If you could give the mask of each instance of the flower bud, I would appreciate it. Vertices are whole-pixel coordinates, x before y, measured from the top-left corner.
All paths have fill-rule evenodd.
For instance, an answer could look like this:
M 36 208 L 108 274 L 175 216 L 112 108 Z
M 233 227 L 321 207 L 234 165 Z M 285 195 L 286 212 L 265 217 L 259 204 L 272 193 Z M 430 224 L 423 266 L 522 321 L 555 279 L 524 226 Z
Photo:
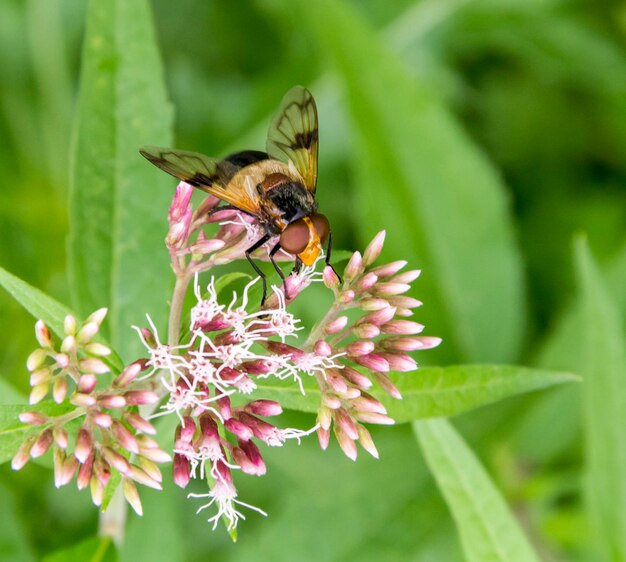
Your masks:
M 105 357 L 111 354 L 112 350 L 107 346 L 103 344 L 97 342 L 93 342 L 86 345 L 85 348 L 86 352 L 92 355 L 100 357 Z
M 28 371 L 31 372 L 42 367 L 46 359 L 48 354 L 46 350 L 42 349 L 36 349 L 31 353 L 27 359 L 26 366 Z
M 99 309 L 94 312 L 86 319 L 85 324 L 90 323 L 94 323 L 99 329 L 99 327 L 103 321 L 107 314 L 108 309 L 105 307 Z
M 63 353 L 70 354 L 75 352 L 77 348 L 76 339 L 71 335 L 67 335 L 63 340 L 60 348 Z
M 29 381 L 31 386 L 36 386 L 40 384 L 48 383 L 50 381 L 52 374 L 50 368 L 46 367 L 38 369 L 31 374 Z
M 269 417 L 279 415 L 283 412 L 282 407 L 278 402 L 270 400 L 257 400 L 247 404 L 244 408 L 247 412 L 265 417 Z
M 348 322 L 348 316 L 340 316 L 329 323 L 325 326 L 324 330 L 326 334 L 334 334 L 339 332 L 345 328 Z
M 121 422 L 114 420 L 112 426 L 112 431 L 114 435 L 117 439 L 120 445 L 126 450 L 134 454 L 139 454 L 139 445 L 135 437 Z
M 94 322 L 86 322 L 81 328 L 78 332 L 76 336 L 76 341 L 81 344 L 87 343 L 89 341 L 98 333 L 99 329 L 99 325 Z
M 81 428 L 78 432 L 75 445 L 74 454 L 76 458 L 81 464 L 85 463 L 88 459 L 92 451 L 92 441 L 91 432 L 84 428 Z
M 103 486 L 107 486 L 111 476 L 111 469 L 107 462 L 100 457 L 95 460 L 93 470 L 95 476 L 100 482 Z
M 372 324 L 378 326 L 385 324 L 392 320 L 396 311 L 396 307 L 389 306 L 381 309 L 371 312 L 358 320 L 357 324 Z
M 154 404 L 159 401 L 159 396 L 155 392 L 144 390 L 136 390 L 132 391 L 127 391 L 123 396 L 126 405 L 141 405 Z
M 69 483 L 74 475 L 78 466 L 78 463 L 74 456 L 70 456 L 65 459 L 61 468 L 58 475 L 55 472 L 55 486 L 58 488 L 63 486 Z
M 35 325 L 35 332 L 36 338 L 38 342 L 42 348 L 52 348 L 52 337 L 51 333 L 49 329 L 42 320 L 38 320 Z
M 320 425 L 321 429 L 327 430 L 330 428 L 332 421 L 332 417 L 331 410 L 325 406 L 321 406 L 318 410 L 317 420 Z
M 323 397 L 322 403 L 326 406 L 332 410 L 335 410 L 341 407 L 342 403 L 340 399 L 336 396 L 329 394 L 325 394 Z
M 127 501 L 133 509 L 139 516 L 143 516 L 143 511 L 141 501 L 136 487 L 132 481 L 127 478 L 122 478 L 123 491 L 124 495 Z
M 37 426 L 44 424 L 47 420 L 46 416 L 40 413 L 36 412 L 21 412 L 18 417 L 21 423 Z
M 333 390 L 338 393 L 345 393 L 348 389 L 347 385 L 343 377 L 341 377 L 335 369 L 328 369 L 326 379 L 328 383 Z
M 371 454 L 374 458 L 378 459 L 379 455 L 371 436 L 368 430 L 362 425 L 358 423 L 357 428 L 358 432 L 359 442 L 364 449 Z
M 398 389 L 387 375 L 383 373 L 373 373 L 374 377 L 383 390 L 392 397 L 398 400 L 402 400 L 402 395 Z
M 412 287 L 408 284 L 389 282 L 381 282 L 376 285 L 374 291 L 377 296 L 388 296 L 399 295 L 404 293 L 408 291 Z
M 329 429 L 325 429 L 320 427 L 317 432 L 319 442 L 322 450 L 326 450 L 328 446 L 329 443 L 330 433 Z
M 64 353 L 59 353 L 54 356 L 54 358 L 57 366 L 62 369 L 67 369 L 69 365 L 70 361 L 70 359 L 68 355 Z
M 32 389 L 29 398 L 29 404 L 36 404 L 40 402 L 47 394 L 49 390 L 49 383 L 44 383 L 34 386 Z
M 348 304 L 352 302 L 354 300 L 355 296 L 355 292 L 352 290 L 345 290 L 340 293 L 337 300 L 341 304 Z
M 314 353 L 320 356 L 327 357 L 332 354 L 332 349 L 330 345 L 324 340 L 318 340 L 314 347 Z
M 164 451 L 158 448 L 153 448 L 145 449 L 141 448 L 140 451 L 141 455 L 145 457 L 149 460 L 153 461 L 157 463 L 164 463 L 169 462 L 172 460 L 170 455 Z
M 266 473 L 266 466 L 259 449 L 251 440 L 246 442 L 240 442 L 239 447 L 246 456 L 255 471 L 250 473 L 260 476 Z
M 113 423 L 113 419 L 110 415 L 106 413 L 101 411 L 96 411 L 98 412 L 94 412 L 91 418 L 96 425 L 103 428 L 107 428 L 111 427 Z
M 135 429 L 142 432 L 147 434 L 152 435 L 156 434 L 156 430 L 154 426 L 140 415 L 137 413 L 128 413 L 125 417 L 127 422 Z
M 376 297 L 370 297 L 360 300 L 359 305 L 360 308 L 365 311 L 375 311 L 379 310 L 384 309 L 390 306 L 389 301 L 385 299 Z
M 241 421 L 234 418 L 230 418 L 224 422 L 224 426 L 228 431 L 232 433 L 242 441 L 247 441 L 254 436 L 253 430 Z M 256 419 L 252 416 L 248 416 L 251 418 Z
M 323 272 L 323 281 L 325 286 L 330 289 L 334 289 L 338 287 L 340 283 L 340 280 L 333 268 L 329 265 L 325 265 Z
M 363 356 L 368 354 L 372 352 L 375 348 L 375 342 L 368 340 L 359 340 L 352 342 L 346 346 L 346 350 L 349 356 L 354 357 Z
M 359 397 L 353 400 L 352 403 L 353 408 L 357 411 L 368 412 L 372 412 L 381 414 L 385 414 L 387 413 L 386 409 L 382 403 L 378 400 L 372 396 L 366 393 L 362 393 Z
M 416 370 L 418 368 L 416 362 L 412 358 L 405 354 L 387 353 L 383 353 L 381 354 L 388 362 L 391 370 L 399 372 L 408 372 Z
M 45 454 L 50 447 L 53 442 L 53 435 L 51 429 L 45 429 L 39 436 L 30 450 L 30 456 L 33 458 L 37 458 Z
M 215 252 L 221 249 L 225 246 L 225 241 L 218 239 L 200 239 L 200 236 L 197 241 L 189 246 L 189 250 L 192 255 L 197 255 L 201 256 Z
M 358 251 L 353 253 L 344 271 L 344 279 L 346 283 L 352 282 L 356 277 L 362 273 L 363 269 L 362 259 L 361 255 Z
M 350 459 L 354 461 L 356 460 L 358 452 L 354 440 L 349 437 L 338 425 L 334 425 L 334 432 L 338 442 L 345 455 Z
M 95 477 L 92 476 L 90 483 L 90 491 L 92 499 L 93 504 L 97 506 L 101 506 L 103 501 L 104 495 L 104 487 L 100 481 Z
M 71 315 L 66 315 L 64 321 L 64 333 L 66 336 L 75 335 L 76 331 L 76 322 L 75 318 Z
M 375 285 L 379 278 L 372 272 L 368 272 L 363 276 L 361 280 L 357 283 L 356 288 L 357 293 L 365 293 L 369 291 Z
M 349 366 L 345 366 L 341 373 L 344 378 L 354 385 L 361 389 L 369 389 L 373 384 L 371 380 L 365 375 L 356 370 Z
M 354 358 L 355 361 L 361 365 L 372 371 L 381 372 L 389 372 L 389 364 L 387 360 L 379 354 L 373 353 L 369 353 L 371 354 L 359 356 Z
M 405 320 L 393 320 L 381 326 L 382 332 L 386 334 L 397 335 L 413 335 L 421 333 L 425 329 L 423 325 L 416 322 Z
M 369 266 L 377 259 L 381 252 L 383 248 L 386 232 L 383 230 L 376 235 L 372 241 L 367 247 L 363 255 L 363 263 L 365 267 Z
M 148 475 L 144 470 L 139 467 L 135 465 L 131 465 L 130 471 L 127 476 L 140 484 L 158 490 L 162 490 L 161 484 Z
M 394 275 L 404 267 L 406 266 L 408 262 L 404 260 L 400 260 L 385 264 L 377 267 L 371 270 L 374 273 L 380 278 L 388 277 Z
M 352 330 L 355 336 L 362 339 L 371 339 L 377 337 L 380 333 L 380 328 L 373 324 L 364 323 L 356 325 Z
M 97 379 L 95 375 L 91 374 L 85 374 L 80 377 L 77 386 L 77 391 L 81 393 L 90 394 L 95 388 L 97 384 Z
M 89 485 L 93 472 L 94 453 L 91 453 L 85 461 L 80 466 L 78 469 L 77 482 L 77 486 L 79 490 L 85 489 Z
M 336 426 L 338 426 L 340 430 L 346 434 L 348 438 L 354 440 L 358 439 L 358 434 L 357 430 L 356 425 L 352 419 L 344 408 L 340 408 L 335 411 L 334 415 L 334 419 Z
M 79 367 L 83 372 L 97 374 L 101 374 L 108 373 L 110 370 L 109 366 L 100 359 L 93 357 L 89 357 L 79 361 Z
M 35 442 L 37 438 L 36 436 L 30 436 L 21 444 L 11 462 L 11 466 L 13 470 L 19 470 L 25 466 L 30 459 L 30 451 Z
M 130 471 L 130 464 L 126 458 L 115 451 L 108 447 L 102 447 L 102 453 L 106 462 L 114 468 L 123 475 L 127 475 Z
M 160 471 L 157 465 L 153 462 L 144 457 L 140 456 L 136 458 L 140 467 L 154 480 L 158 482 L 162 482 L 162 476 Z
M 70 404 L 81 407 L 90 407 L 96 405 L 96 398 L 90 394 L 76 393 L 76 392 L 70 396 Z
M 421 270 L 411 270 L 399 274 L 390 281 L 397 283 L 411 283 L 417 279 L 421 275 Z
M 63 428 L 59 427 L 54 427 L 53 432 L 54 440 L 57 447 L 61 449 L 67 449 L 68 445 L 68 435 L 67 431 Z
M 366 423 L 376 424 L 391 425 L 395 424 L 395 420 L 386 415 L 378 413 L 370 412 L 364 412 L 360 411 L 355 413 L 354 417 L 359 421 Z
M 413 338 L 391 337 L 381 340 L 379 343 L 382 349 L 394 351 L 409 352 L 424 348 L 420 338 Z
M 423 303 L 420 301 L 414 298 L 402 295 L 398 295 L 387 298 L 391 305 L 401 308 L 409 309 L 421 307 Z
M 108 394 L 102 395 L 98 398 L 98 403 L 103 407 L 109 409 L 117 409 L 122 408 L 126 406 L 126 400 L 124 396 L 113 394 Z
M 145 369 L 145 362 L 142 360 L 138 360 L 125 367 L 123 371 L 114 379 L 113 384 L 114 386 L 121 387 L 126 386 L 132 382 L 141 371 Z
M 189 460 L 184 456 L 180 454 L 176 453 L 174 456 L 172 471 L 173 469 L 173 480 L 175 484 L 184 489 L 188 484 L 191 478 L 190 473 L 190 467 Z
M 422 344 L 421 350 L 422 349 L 430 349 L 438 346 L 442 341 L 442 339 L 438 337 L 433 337 L 423 336 L 419 338 L 419 339 Z

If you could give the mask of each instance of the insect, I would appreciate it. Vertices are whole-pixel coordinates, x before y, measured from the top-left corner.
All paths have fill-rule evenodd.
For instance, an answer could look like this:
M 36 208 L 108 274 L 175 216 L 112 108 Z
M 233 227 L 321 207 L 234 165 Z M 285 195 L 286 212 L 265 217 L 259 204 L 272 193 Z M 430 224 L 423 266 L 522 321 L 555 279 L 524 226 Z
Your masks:
M 296 256 L 293 271 L 298 272 L 303 265 L 310 266 L 317 260 L 324 243 L 328 241 L 325 261 L 330 266 L 332 236 L 328 219 L 317 210 L 316 194 L 318 149 L 318 120 L 316 104 L 312 95 L 305 87 L 297 86 L 289 90 L 282 100 L 280 108 L 269 128 L 266 145 L 267 152 L 248 150 L 232 154 L 221 160 L 193 152 L 148 146 L 140 148 L 140 153 L 155 165 L 173 176 L 217 197 L 226 203 L 211 212 L 233 209 L 254 217 L 265 233 L 246 250 L 246 257 L 263 282 L 262 305 L 267 297 L 266 276 L 253 260 L 250 254 L 278 235 L 278 240 L 269 252 L 269 259 L 282 280 L 286 297 L 289 298 L 284 274 L 273 258 L 280 249 Z

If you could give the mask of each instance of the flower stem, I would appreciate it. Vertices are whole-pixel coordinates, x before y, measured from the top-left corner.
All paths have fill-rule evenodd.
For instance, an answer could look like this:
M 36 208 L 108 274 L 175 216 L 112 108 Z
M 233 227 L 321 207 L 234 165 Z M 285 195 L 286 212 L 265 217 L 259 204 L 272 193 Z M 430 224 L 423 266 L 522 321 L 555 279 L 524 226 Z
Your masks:
M 170 313 L 168 323 L 168 344 L 171 348 L 179 343 L 181 318 L 184 300 L 191 277 L 190 272 L 184 272 L 179 276 L 177 276 L 170 307 Z

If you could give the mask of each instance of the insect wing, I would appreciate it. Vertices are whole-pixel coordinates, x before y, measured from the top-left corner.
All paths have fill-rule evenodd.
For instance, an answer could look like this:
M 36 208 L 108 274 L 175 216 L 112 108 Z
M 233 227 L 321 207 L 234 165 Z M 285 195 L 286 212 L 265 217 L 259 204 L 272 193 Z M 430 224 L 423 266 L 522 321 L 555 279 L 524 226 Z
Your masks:
M 260 206 L 259 195 L 246 183 L 238 182 L 234 184 L 229 181 L 240 168 L 227 160 L 222 161 L 194 152 L 156 147 L 142 147 L 139 152 L 156 166 L 173 176 L 215 196 L 227 202 L 244 211 L 254 214 L 258 213 Z
M 280 109 L 269 128 L 267 142 L 267 152 L 274 158 L 285 161 L 291 161 L 302 177 L 306 187 L 310 192 L 315 193 L 317 177 L 318 139 L 318 121 L 316 104 L 312 95 L 305 87 L 297 86 L 287 92 L 281 103 Z

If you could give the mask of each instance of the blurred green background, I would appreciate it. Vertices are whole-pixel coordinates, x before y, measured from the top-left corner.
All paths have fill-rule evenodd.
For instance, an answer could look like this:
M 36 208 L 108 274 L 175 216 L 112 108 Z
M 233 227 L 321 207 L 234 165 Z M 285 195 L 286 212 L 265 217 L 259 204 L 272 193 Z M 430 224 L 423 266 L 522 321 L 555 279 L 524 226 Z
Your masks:
M 386 227 L 390 240 L 388 259 L 404 258 L 424 270 L 424 283 L 417 284 L 428 334 L 445 336 L 441 350 L 417 358 L 423 363 L 506 362 L 577 371 L 576 326 L 562 323 L 576 293 L 570 244 L 575 231 L 587 231 L 593 253 L 604 265 L 621 303 L 625 303 L 624 254 L 626 214 L 626 3 L 543 0 L 372 0 L 344 2 L 329 18 L 302 3 L 285 0 L 153 1 L 154 21 L 175 117 L 175 146 L 219 156 L 235 148 L 262 148 L 268 121 L 288 87 L 300 83 L 312 89 L 320 110 L 319 202 L 331 221 L 336 248 L 360 249 L 373 233 Z M 239 480 L 241 496 L 270 513 L 268 520 L 253 515 L 241 525 L 237 546 L 221 528 L 213 534 L 180 490 L 142 491 L 146 514 L 141 521 L 132 514 L 122 559 L 149 560 L 380 560 L 451 561 L 463 559 L 452 520 L 430 475 L 408 425 L 374 431 L 382 460 L 360 458 L 356 465 L 341 456 L 336 445 L 322 454 L 314 442 L 267 452 L 268 476 Z M 0 265 L 64 302 L 70 303 L 66 274 L 68 159 L 87 3 L 75 0 L 1 0 L 0 17 Z M 463 416 L 454 422 L 483 461 L 544 561 L 589 560 L 579 486 L 582 473 L 577 389 L 569 388 L 520 397 Z M 6 465 L 0 468 L 0 559 L 33 560 L 93 535 L 98 520 L 87 494 L 54 489 L 50 471 L 34 465 L 16 474 Z M 34 345 L 31 318 L 6 294 L 0 291 L 0 374 L 25 394 L 28 382 L 23 362 Z M 454 213 L 481 234 L 466 251 L 444 204 L 456 205 L 455 194 L 439 198 L 439 181 L 469 187 Z M 508 287 L 505 306 L 472 295 L 483 276 L 497 288 Z M 466 327 L 455 334 L 447 307 L 461 310 Z M 462 293 L 435 291 L 440 279 L 454 279 Z M 471 251 L 482 246 L 494 249 L 487 258 Z M 421 119 L 402 113 L 427 107 Z M 306 425 L 311 419 L 294 414 L 292 423 Z M 453 278 L 448 260 L 463 264 Z M 454 252 L 437 253 L 446 243 Z

